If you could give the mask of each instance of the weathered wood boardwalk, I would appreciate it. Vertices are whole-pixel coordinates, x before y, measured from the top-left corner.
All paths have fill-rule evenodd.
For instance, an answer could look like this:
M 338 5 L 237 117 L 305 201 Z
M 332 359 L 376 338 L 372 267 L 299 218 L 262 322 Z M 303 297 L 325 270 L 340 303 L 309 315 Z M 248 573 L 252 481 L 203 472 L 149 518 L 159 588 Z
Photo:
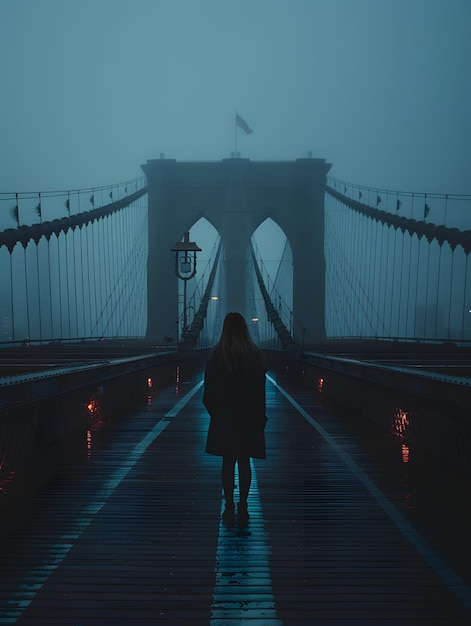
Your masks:
M 129 415 L 111 425 L 91 430 L 44 487 L 36 491 L 3 549 L 0 562 L 0 624 L 83 626 L 131 626 L 161 624 L 284 626 L 415 624 L 469 626 L 471 622 L 471 481 L 457 475 L 415 450 L 406 449 L 398 438 L 379 431 L 368 422 L 323 406 L 322 394 L 304 389 L 289 390 L 290 398 L 268 381 L 267 460 L 253 462 L 254 478 L 249 504 L 250 518 L 248 526 L 229 530 L 221 525 L 220 459 L 203 453 L 208 419 L 201 402 L 202 389 L 196 381 L 156 393 Z M 13 482 L 2 486 L 3 510 L 18 499 Z

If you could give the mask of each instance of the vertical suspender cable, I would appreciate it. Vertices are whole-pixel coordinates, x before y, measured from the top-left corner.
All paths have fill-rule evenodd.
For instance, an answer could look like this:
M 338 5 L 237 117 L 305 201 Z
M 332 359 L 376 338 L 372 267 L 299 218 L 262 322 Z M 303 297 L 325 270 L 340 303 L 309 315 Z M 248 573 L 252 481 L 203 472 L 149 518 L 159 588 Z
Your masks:
M 129 208 L 129 210 L 122 213 L 121 224 L 122 252 L 122 262 L 126 269 L 126 297 L 124 311 L 124 316 L 125 332 L 127 336 L 137 335 L 139 333 L 133 331 L 131 321 L 133 317 L 131 308 L 132 306 L 132 274 L 134 273 L 128 262 L 128 238 L 126 235 L 127 231 L 126 226 L 126 222 L 130 214 L 139 213 L 134 206 Z M 140 324 L 140 315 L 135 320 L 135 324 Z
M 107 216 L 104 221 L 103 228 L 103 251 L 105 270 L 105 300 L 103 308 L 103 327 L 104 329 L 103 334 L 107 333 L 107 336 L 111 336 L 108 330 L 111 322 L 109 307 L 110 300 L 112 296 L 112 287 L 111 283 L 112 279 L 111 274 L 110 239 L 109 235 L 110 223 L 110 216 Z
M 403 276 L 404 254 L 404 246 L 405 232 L 399 231 L 397 232 L 402 232 L 402 236 L 401 241 L 402 245 L 401 254 L 400 268 L 399 281 L 399 292 L 397 312 L 398 321 L 397 324 L 397 337 L 404 336 L 406 332 L 402 331 L 402 336 L 400 332 L 401 313 L 402 309 L 401 305 L 402 301 L 402 294 Z
M 68 323 L 68 338 L 71 339 L 71 315 L 70 292 L 70 282 L 69 271 L 68 244 L 67 240 L 68 236 L 68 230 L 64 231 L 65 247 L 65 260 L 66 282 L 67 301 Z M 68 192 L 67 202 L 66 206 L 70 217 L 70 192 Z
M 355 238 L 351 243 L 354 291 L 355 299 L 355 318 L 354 320 L 356 324 L 356 336 L 361 336 L 362 332 L 360 317 L 361 312 L 360 297 L 361 296 L 359 286 L 360 282 L 360 278 L 359 274 L 361 265 L 361 254 L 363 230 L 361 226 L 361 219 L 360 214 L 355 213 Z M 358 242 L 357 246 L 353 245 L 353 241 Z
M 325 216 L 325 228 L 324 249 L 324 253 L 326 260 L 326 277 L 325 281 L 326 287 L 326 333 L 328 336 L 332 325 L 331 321 L 333 318 L 333 308 L 331 298 L 331 291 L 330 287 L 331 279 L 330 270 L 331 272 L 332 255 L 330 245 L 330 237 L 331 217 L 332 213 L 329 210 L 328 202 L 329 202 L 328 196 L 324 193 L 324 202 L 326 207 Z
M 113 264 L 112 241 L 112 226 L 113 216 L 109 215 L 106 219 L 106 233 L 105 238 L 106 256 L 106 260 L 108 271 L 108 286 L 106 296 L 107 296 L 105 308 L 106 310 L 106 316 L 104 320 L 106 332 L 107 336 L 113 337 L 114 335 L 113 325 L 114 321 L 113 312 L 114 287 L 113 282 Z
M 325 228 L 324 243 L 324 254 L 326 261 L 325 274 L 326 296 L 326 312 L 325 316 L 326 322 L 326 334 L 329 335 L 330 323 L 332 319 L 333 309 L 331 302 L 331 291 L 329 287 L 331 280 L 330 276 L 331 258 L 331 251 L 329 246 L 331 210 L 329 212 L 329 199 L 326 193 L 324 193 L 325 219 L 325 223 L 324 230 Z M 255 295 L 254 297 L 254 308 L 256 309 Z
M 39 320 L 39 332 L 41 341 L 43 337 L 42 334 L 42 322 L 41 299 L 40 272 L 39 269 L 39 244 L 40 238 L 36 243 L 36 255 L 37 277 L 38 298 Z M 38 203 L 37 207 L 38 213 L 40 219 L 40 223 L 42 223 L 41 208 L 41 194 L 39 191 L 38 196 Z
M 390 301 L 389 331 L 390 339 L 393 335 L 393 310 L 395 307 L 394 294 L 395 290 L 396 270 L 396 251 L 397 243 L 396 241 L 397 237 L 397 233 L 395 228 L 392 228 L 393 257 L 392 278 L 391 284 Z
M 345 292 L 345 255 L 341 253 L 344 249 L 345 232 L 347 229 L 347 207 L 338 200 L 336 205 L 337 213 L 336 220 L 331 224 L 330 235 L 331 248 L 333 252 L 332 258 L 333 268 L 335 272 L 332 276 L 334 287 L 334 300 L 333 304 L 337 319 L 337 327 L 336 336 L 345 336 L 345 323 L 346 307 L 344 306 L 343 295 Z
M 97 222 L 96 249 L 97 261 L 96 268 L 99 268 L 99 282 L 97 294 L 98 295 L 96 316 L 97 332 L 98 336 L 103 336 L 103 327 L 98 325 L 102 322 L 103 298 L 104 291 L 105 271 L 102 256 L 103 252 L 102 237 L 101 231 L 103 228 L 103 222 L 105 218 L 100 218 Z
M 123 324 L 123 302 L 125 297 L 126 269 L 121 257 L 122 253 L 121 228 L 121 223 L 122 211 L 126 209 L 122 209 L 116 213 L 115 222 L 115 249 L 116 265 L 117 297 L 118 297 L 116 309 L 116 335 L 123 338 L 126 334 Z
M 76 231 L 75 227 L 71 229 L 72 244 L 73 264 L 73 281 L 74 289 L 75 311 L 75 316 L 76 324 L 75 337 L 78 338 L 79 334 L 78 321 L 79 323 L 78 312 L 77 284 L 77 274 L 76 251 L 76 247 L 75 243 L 76 235 Z
M 354 256 L 353 241 L 356 241 L 358 234 L 356 228 L 356 214 L 351 211 L 350 216 L 352 224 L 352 228 L 351 232 L 355 235 L 348 241 L 348 256 L 347 258 L 348 264 L 354 272 L 354 263 L 355 265 Z M 352 286 L 352 272 L 350 275 L 350 286 L 352 289 L 353 302 L 351 319 L 352 325 L 351 329 L 349 333 L 352 337 L 355 333 L 355 324 L 357 315 L 356 310 L 357 301 L 356 298 L 355 285 L 353 282 L 353 289 Z
M 81 337 L 87 337 L 86 326 L 86 302 L 84 272 L 85 271 L 83 249 L 84 244 L 83 239 L 83 230 L 86 226 L 82 223 L 79 228 L 79 238 L 80 252 L 81 286 L 82 312 L 82 328 Z
M 68 231 L 68 230 L 64 233 L 65 251 L 65 258 L 66 262 L 65 264 L 66 282 L 67 304 L 67 318 L 68 336 L 69 340 L 72 336 L 71 321 L 71 305 L 70 286 L 69 263 Z
M 360 295 L 361 297 L 359 286 L 360 281 L 359 274 L 361 263 L 360 264 L 361 255 L 361 251 L 351 241 L 352 261 L 352 265 L 354 269 L 354 291 L 356 302 L 354 323 L 356 323 L 356 334 L 361 336 L 362 332 L 360 320 L 361 309 L 360 302 Z M 361 241 L 362 230 L 361 225 L 361 218 L 359 214 L 355 213 L 355 228 L 356 236 L 354 241 Z
M 121 230 L 122 264 L 126 267 L 127 273 L 125 282 L 127 291 L 124 312 L 124 321 L 125 333 L 128 337 L 132 335 L 132 329 L 130 323 L 132 316 L 131 306 L 132 282 L 131 277 L 132 279 L 131 269 L 128 265 L 127 261 L 128 257 L 128 251 L 127 247 L 129 234 L 129 229 L 126 228 L 126 223 L 129 215 L 135 211 L 135 206 L 130 206 L 127 211 L 123 211 L 121 218 Z M 126 233 L 128 233 L 128 237 L 126 237 Z
M 361 248 L 360 227 L 360 215 L 356 212 L 354 217 L 355 223 L 355 236 L 350 246 L 352 251 L 352 265 L 353 277 L 352 275 L 353 290 L 355 298 L 355 316 L 354 321 L 356 325 L 356 331 L 355 333 L 357 337 L 361 334 L 360 315 L 361 311 L 360 304 L 360 297 L 359 284 L 360 280 L 358 274 L 359 262 L 358 262 L 361 251 L 355 246 L 354 241 L 359 242 Z
M 380 264 L 378 261 L 378 241 L 381 227 L 380 222 L 374 220 L 374 251 L 373 258 L 374 270 L 373 293 L 372 301 L 376 312 L 377 324 L 375 336 L 379 336 L 380 330 L 378 323 L 380 321 L 379 293 L 380 295 L 381 275 Z
M 386 318 L 385 314 L 386 308 L 386 304 L 387 266 L 388 250 L 384 244 L 385 234 L 386 232 L 386 239 L 388 242 L 388 226 L 385 224 L 382 225 L 381 242 L 381 276 L 383 277 L 382 284 L 382 292 L 381 296 L 382 302 L 382 321 L 385 335 L 387 333 L 386 326 Z M 385 259 L 386 254 L 386 261 Z
M 47 257 L 48 275 L 49 297 L 49 306 L 50 312 L 49 310 L 50 320 L 50 338 L 53 339 L 54 337 L 53 313 L 52 296 L 52 290 L 51 269 L 50 248 L 51 244 L 50 242 L 51 240 L 49 235 L 46 239 L 47 243 Z
M 368 305 L 368 316 L 371 321 L 371 335 L 375 336 L 375 330 L 373 322 L 374 312 L 374 302 L 373 298 L 374 290 L 374 268 L 372 259 L 374 255 L 373 253 L 375 242 L 374 238 L 375 222 L 372 218 L 369 221 L 368 253 L 369 251 L 368 257 L 366 275 L 368 278 L 368 288 L 367 292 L 370 294 Z
M 82 316 L 82 326 L 81 337 L 86 337 L 86 330 L 85 297 L 84 272 L 83 245 L 83 235 L 82 230 L 85 226 L 83 223 L 78 226 L 78 233 L 80 252 L 80 263 L 81 285 Z M 78 213 L 81 214 L 80 196 L 80 192 L 78 191 L 77 199 L 78 201 Z
M 349 225 L 350 211 L 348 206 L 339 202 L 339 208 L 341 212 L 338 217 L 339 227 L 338 231 L 339 235 L 333 230 L 333 237 L 337 253 L 338 263 L 338 272 L 339 284 L 336 288 L 337 296 L 336 308 L 342 316 L 338 324 L 338 335 L 344 337 L 347 335 L 347 319 L 346 292 L 347 261 L 345 253 L 346 247 L 344 242 L 348 240 L 345 233 L 349 232 Z
M 61 270 L 60 247 L 60 233 L 56 234 L 57 250 L 57 255 L 58 277 L 58 288 L 59 310 L 59 320 L 60 324 L 59 329 L 59 338 L 63 338 L 63 324 L 62 289 Z
M 364 288 L 365 312 L 369 329 L 368 334 L 371 337 L 374 333 L 374 328 L 372 320 L 371 305 L 371 269 L 372 247 L 373 247 L 372 240 L 372 225 L 373 221 L 371 217 L 367 219 L 366 244 L 367 246 L 364 255 L 365 260 L 364 265 Z
M 113 242 L 114 246 L 115 268 L 116 294 L 117 300 L 115 308 L 116 310 L 116 330 L 115 334 L 119 337 L 119 330 L 118 323 L 120 319 L 119 312 L 120 308 L 122 305 L 122 296 L 121 289 L 122 275 L 120 270 L 119 253 L 119 230 L 120 210 L 115 214 L 114 221 L 115 220 Z M 122 266 L 122 270 L 124 271 L 124 266 Z
M 427 336 L 427 332 L 428 310 L 428 296 L 429 288 L 430 266 L 431 242 L 427 238 L 428 244 L 427 269 L 426 276 L 425 306 L 424 325 L 424 338 L 428 337 Z M 427 194 L 424 194 L 424 206 L 426 206 Z M 424 222 L 425 220 L 425 208 L 424 210 Z
M 465 267 L 464 284 L 463 301 L 462 312 L 461 335 L 461 341 L 464 342 L 464 337 L 465 319 L 467 308 L 470 307 L 466 303 L 467 280 L 468 272 L 469 252 L 465 252 Z
M 418 301 L 419 281 L 420 258 L 421 246 L 421 238 L 417 237 L 417 253 L 416 276 L 415 302 L 414 311 L 415 311 L 414 318 L 414 338 L 418 337 L 417 336 L 417 305 Z
M 121 313 L 124 294 L 122 291 L 123 281 L 123 274 L 125 271 L 124 265 L 120 263 L 119 245 L 120 241 L 120 223 L 121 211 L 119 211 L 115 214 L 114 237 L 114 246 L 116 285 L 116 293 L 117 299 L 115 307 L 116 312 L 115 314 L 116 320 L 115 324 L 116 328 L 116 336 L 124 336 L 124 332 L 122 329 Z
M 39 256 L 39 243 L 40 239 L 37 241 L 35 241 L 36 253 L 36 269 L 37 279 L 38 301 L 39 323 L 39 339 L 41 340 L 43 339 L 42 328 L 42 322 L 41 299 L 41 290 L 40 279 Z
M 366 272 L 364 270 L 366 262 L 367 235 L 369 218 L 361 218 L 359 221 L 361 229 L 363 243 L 360 250 L 359 267 L 358 273 L 359 277 L 359 296 L 363 301 L 363 305 L 360 301 L 360 312 L 363 311 L 363 318 L 360 327 L 360 332 L 361 336 L 365 336 L 368 322 L 367 316 L 365 317 L 365 292 L 364 288 Z
M 93 260 L 94 256 L 93 249 L 93 245 L 94 221 L 90 221 L 84 226 L 85 230 L 85 252 L 86 274 L 88 297 L 88 311 L 87 336 L 88 337 L 92 338 L 93 335 L 92 330 L 94 325 L 93 318 L 94 300 L 95 302 L 94 293 L 95 289 L 94 282 L 96 270 Z
M 353 228 L 351 223 L 352 217 L 352 213 L 347 206 L 345 209 L 345 217 L 343 221 L 344 225 L 344 231 L 342 235 L 342 248 L 338 251 L 342 258 L 341 269 L 342 282 L 341 299 L 341 307 L 344 312 L 343 331 L 341 334 L 342 337 L 346 337 L 350 334 L 350 321 L 353 317 L 352 304 L 352 299 L 349 293 L 347 293 L 348 281 L 348 276 L 350 271 L 348 254 L 349 256 L 349 248 L 348 243 L 350 238 L 345 236 L 347 232 L 353 233 Z
M 92 316 L 92 285 L 90 273 L 91 262 L 90 245 L 90 231 L 93 231 L 93 224 L 84 225 L 85 231 L 86 253 L 87 280 L 88 298 L 89 320 L 89 324 L 87 330 L 85 334 L 88 338 L 92 336 L 92 323 L 93 325 Z M 92 240 L 92 247 L 93 245 L 93 238 Z
M 128 304 L 126 312 L 127 328 L 129 334 L 138 334 L 137 329 L 141 327 L 142 315 L 141 288 L 140 290 L 141 280 L 141 275 L 140 271 L 133 271 L 129 266 L 127 279 L 128 287 Z M 124 263 L 128 266 L 128 261 L 131 257 L 131 241 L 127 233 L 131 232 L 130 225 L 134 222 L 137 230 L 141 233 L 140 208 L 139 204 L 143 201 L 138 199 L 138 204 L 134 206 L 132 211 L 127 212 L 124 216 L 123 224 L 124 246 Z M 136 305 L 139 307 L 137 310 L 133 309 Z M 144 245 L 139 246 L 144 250 Z M 137 268 L 140 269 L 140 263 Z M 136 227 L 139 223 L 139 228 Z
M 114 266 L 115 280 L 114 278 L 115 300 L 114 308 L 115 330 L 115 337 L 123 337 L 124 333 L 122 325 L 122 307 L 124 294 L 123 289 L 123 279 L 125 268 L 120 262 L 120 257 L 119 252 L 120 248 L 119 244 L 120 230 L 119 226 L 121 209 L 115 213 L 113 217 L 114 221 L 113 230 Z
M 116 277 L 115 241 L 114 225 L 115 219 L 115 214 L 109 216 L 108 233 L 108 242 L 109 254 L 108 256 L 110 268 L 110 314 L 110 324 L 111 336 L 116 336 L 116 318 L 115 314 L 117 294 L 116 289 L 116 283 L 117 277 Z
M 447 340 L 450 340 L 451 313 L 452 309 L 452 300 L 453 286 L 454 264 L 454 255 L 455 249 L 451 249 L 451 257 L 450 280 L 450 285 L 449 304 L 448 319 L 447 336 Z
M 346 336 L 351 337 L 354 335 L 353 325 L 355 320 L 355 302 L 354 293 L 352 291 L 351 279 L 353 258 L 351 252 L 351 246 L 352 238 L 350 237 L 346 240 L 345 255 L 344 292 L 343 296 L 344 306 L 349 309 L 349 314 L 346 319 Z M 354 213 L 348 210 L 347 225 L 350 233 L 354 233 Z M 347 287 L 350 289 L 347 295 Z
M 417 252 L 416 275 L 415 301 L 414 306 L 414 330 L 413 335 L 415 339 L 417 335 L 417 308 L 419 285 L 419 276 L 420 260 L 420 256 L 421 238 L 417 235 Z M 412 197 L 412 217 L 414 212 L 414 201 L 415 197 L 413 192 Z
M 99 286 L 98 290 L 97 313 L 98 336 L 103 336 L 102 316 L 105 287 L 105 266 L 103 260 L 103 249 L 102 232 L 104 225 L 104 217 L 98 220 L 97 225 L 97 239 L 96 244 L 97 260 L 99 271 Z
M 106 305 L 105 307 L 107 311 L 105 320 L 104 320 L 107 336 L 114 337 L 113 324 L 114 321 L 113 316 L 113 300 L 114 296 L 113 281 L 113 265 L 112 242 L 112 238 L 111 234 L 112 230 L 112 224 L 113 216 L 109 215 L 106 219 L 106 233 L 104 242 L 106 247 L 106 260 L 108 271 L 108 283 Z
M 369 219 L 368 225 L 369 229 L 368 242 L 368 257 L 366 267 L 366 276 L 368 279 L 368 285 L 365 291 L 367 298 L 367 313 L 371 330 L 370 331 L 371 336 L 375 336 L 374 312 L 373 288 L 374 284 L 374 269 L 373 261 L 375 221 L 373 219 Z
M 434 336 L 437 340 L 438 326 L 439 305 L 440 293 L 441 271 L 441 265 L 443 245 L 439 244 L 438 264 L 437 281 L 436 295 L 435 314 Z M 450 286 L 450 292 L 451 290 L 451 284 Z
M 425 305 L 424 328 L 424 338 L 428 337 L 427 336 L 427 328 L 428 306 L 428 298 L 429 286 L 430 264 L 431 244 L 427 239 L 428 243 L 427 268 L 426 277 Z
M 13 273 L 13 254 L 14 246 L 9 248 L 10 264 L 10 293 L 11 303 L 10 301 L 11 309 L 11 321 L 12 337 L 12 341 L 15 341 L 15 311 L 14 306 Z
M 99 302 L 101 299 L 101 291 L 102 271 L 99 254 L 99 232 L 100 218 L 95 222 L 96 228 L 92 227 L 92 241 L 93 263 L 94 272 L 93 270 L 95 294 L 94 302 L 95 308 L 95 318 L 93 326 L 93 330 L 96 330 L 96 336 L 99 337 L 99 330 L 98 326 L 99 318 Z M 96 279 L 98 274 L 98 280 Z
M 87 274 L 90 286 L 90 302 L 89 306 L 90 310 L 90 320 L 89 335 L 92 339 L 95 328 L 96 316 L 96 306 L 97 292 L 96 281 L 97 267 L 95 261 L 95 221 L 94 221 L 87 225 L 87 261 L 88 267 Z
M 113 214 L 110 218 L 109 228 L 110 232 L 109 236 L 110 238 L 109 244 L 110 250 L 109 260 L 110 258 L 110 266 L 112 278 L 111 283 L 111 294 L 112 296 L 110 300 L 110 314 L 112 317 L 112 325 L 111 323 L 112 336 L 117 337 L 117 308 L 119 295 L 118 288 L 118 281 L 119 283 L 116 260 L 116 239 L 115 241 L 116 233 L 115 228 L 116 214 Z
M 28 279 L 27 266 L 27 255 L 26 251 L 27 247 L 27 243 L 23 243 L 24 257 L 24 266 L 25 288 L 26 304 L 27 326 L 27 336 L 29 340 L 31 337 L 30 314 L 29 299 Z
M 119 335 L 125 337 L 128 335 L 128 330 L 126 327 L 126 296 L 127 274 L 129 268 L 127 268 L 124 259 L 123 232 L 122 225 L 123 215 L 126 210 L 132 210 L 129 206 L 128 209 L 124 209 L 117 214 L 117 233 L 116 238 L 117 260 L 120 291 L 120 295 L 118 313 L 119 313 L 118 317 L 120 321 Z
M 127 326 L 129 302 L 127 299 L 129 288 L 128 278 L 130 269 L 126 263 L 125 246 L 125 237 L 123 225 L 125 213 L 131 211 L 133 207 L 131 206 L 127 209 L 120 212 L 118 225 L 119 243 L 118 247 L 121 278 L 121 283 L 122 295 L 121 299 L 120 312 L 122 320 L 122 335 L 126 337 L 131 335 L 129 327 Z
M 129 224 L 133 222 L 132 218 L 134 214 L 138 214 L 137 208 L 134 204 L 130 209 L 122 214 L 121 228 L 122 234 L 123 263 L 126 268 L 126 299 L 124 315 L 124 319 L 126 334 L 129 336 L 133 335 L 132 319 L 137 326 L 140 322 L 140 310 L 136 313 L 133 309 L 136 305 L 140 294 L 134 295 L 134 288 L 140 275 L 136 276 L 137 272 L 132 269 L 130 262 L 131 258 L 129 250 L 130 238 L 131 231 Z M 135 336 L 139 333 L 134 332 Z
M 405 336 L 409 339 L 409 322 L 410 314 L 409 307 L 411 303 L 411 296 L 410 292 L 411 280 L 412 256 L 413 240 L 413 235 L 409 232 L 409 251 L 408 274 L 407 303 L 406 321 L 405 332 Z

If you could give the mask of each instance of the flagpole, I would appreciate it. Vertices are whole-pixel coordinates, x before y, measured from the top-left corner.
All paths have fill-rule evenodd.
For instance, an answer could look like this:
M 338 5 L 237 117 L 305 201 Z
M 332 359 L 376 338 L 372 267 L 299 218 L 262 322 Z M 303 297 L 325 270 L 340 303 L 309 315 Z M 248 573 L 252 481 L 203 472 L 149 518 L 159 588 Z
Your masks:
M 234 158 L 237 158 L 237 110 L 235 113 L 234 123 L 235 121 L 235 147 Z

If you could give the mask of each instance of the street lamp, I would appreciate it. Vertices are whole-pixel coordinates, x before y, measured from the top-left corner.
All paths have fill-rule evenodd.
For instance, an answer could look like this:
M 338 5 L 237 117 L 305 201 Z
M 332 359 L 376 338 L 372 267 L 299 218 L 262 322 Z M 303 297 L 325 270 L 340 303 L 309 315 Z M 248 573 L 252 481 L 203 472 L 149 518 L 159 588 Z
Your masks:
M 183 241 L 177 242 L 171 249 L 175 254 L 175 272 L 178 278 L 183 280 L 184 291 L 183 314 L 183 323 L 182 334 L 185 335 L 188 333 L 187 312 L 188 309 L 187 304 L 187 281 L 194 277 L 196 273 L 196 253 L 201 250 L 195 242 L 189 242 L 189 232 L 185 232 Z

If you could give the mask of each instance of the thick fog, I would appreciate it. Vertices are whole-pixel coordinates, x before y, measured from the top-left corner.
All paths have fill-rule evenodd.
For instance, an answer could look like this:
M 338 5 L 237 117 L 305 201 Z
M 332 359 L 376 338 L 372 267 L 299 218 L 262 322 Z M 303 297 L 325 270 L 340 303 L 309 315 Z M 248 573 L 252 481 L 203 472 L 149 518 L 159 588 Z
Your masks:
M 471 194 L 471 36 L 471 1 L 463 0 L 132 0 L 0 0 L 0 140 L 0 229 L 15 227 L 15 193 L 19 193 L 16 223 L 27 224 L 39 220 L 34 207 L 42 206 L 43 221 L 93 205 L 88 191 L 144 176 L 140 165 L 162 155 L 179 161 L 220 160 L 237 151 L 251 160 L 291 160 L 311 154 L 332 164 L 330 176 L 345 182 L 344 192 L 359 198 L 358 186 L 371 188 L 363 201 L 393 212 L 416 219 L 463 228 L 471 228 L 471 200 L 432 194 Z M 394 233 L 387 241 L 393 260 L 386 254 L 367 294 L 378 293 L 383 306 L 374 312 L 380 327 L 356 319 L 352 330 L 339 317 L 341 295 L 361 290 L 351 283 L 355 271 L 327 283 L 340 286 L 343 294 L 328 293 L 330 333 L 464 336 L 469 330 L 469 269 L 463 252 L 437 251 L 425 267 L 419 243 L 403 237 L 399 254 Z M 7 322 L 24 310 L 42 308 L 37 297 L 27 293 L 39 279 L 34 274 L 23 280 L 32 252 L 17 246 L 12 256 L 2 247 L 0 291 L 10 296 L 0 313 Z M 281 275 L 289 315 L 292 283 L 279 269 L 286 238 L 276 225 L 265 222 L 256 241 L 270 283 Z M 94 332 L 85 329 L 87 316 L 74 311 L 75 293 L 55 294 L 62 281 L 49 279 L 50 320 L 39 334 L 70 334 L 57 319 L 52 295 L 75 318 L 78 333 Z M 217 235 L 204 222 L 194 225 L 191 235 L 202 248 L 197 276 L 207 274 Z M 359 251 L 372 250 L 371 224 L 362 220 L 353 240 L 364 241 Z M 69 250 L 81 245 L 71 235 L 55 242 L 57 255 L 67 262 Z M 29 319 L 16 319 L 16 332 L 4 331 L 10 337 L 32 336 Z M 392 314 L 395 293 L 418 294 Z M 254 132 L 249 134 L 235 127 L 236 111 Z M 106 203 L 113 194 L 101 189 L 95 205 Z M 96 297 L 90 297 L 99 317 L 103 315 Z M 345 225 L 335 223 L 334 233 L 339 238 Z M 388 293 L 379 290 L 379 282 L 392 285 Z M 69 195 L 67 190 L 87 189 L 88 193 Z M 350 249 L 351 237 L 335 249 Z M 39 192 L 58 191 L 62 194 L 45 194 L 41 205 Z M 113 187 L 116 197 L 123 193 L 124 185 Z M 413 281 L 407 265 L 418 268 Z M 326 256 L 333 244 L 326 235 Z M 338 270 L 328 257 L 329 273 Z M 417 310 L 430 311 L 417 321 Z M 46 254 L 43 249 L 36 274 Z
M 242 156 L 255 160 L 291 160 L 311 153 L 332 163 L 331 175 L 354 184 L 405 191 L 470 193 L 471 97 L 471 2 L 465 0 L 129 0 L 0 0 L 1 99 L 0 192 L 72 189 L 111 184 L 141 176 L 140 164 L 161 154 L 179 160 L 218 160 L 229 157 L 234 148 L 234 119 L 236 110 L 254 130 L 253 134 L 239 133 L 238 148 Z

